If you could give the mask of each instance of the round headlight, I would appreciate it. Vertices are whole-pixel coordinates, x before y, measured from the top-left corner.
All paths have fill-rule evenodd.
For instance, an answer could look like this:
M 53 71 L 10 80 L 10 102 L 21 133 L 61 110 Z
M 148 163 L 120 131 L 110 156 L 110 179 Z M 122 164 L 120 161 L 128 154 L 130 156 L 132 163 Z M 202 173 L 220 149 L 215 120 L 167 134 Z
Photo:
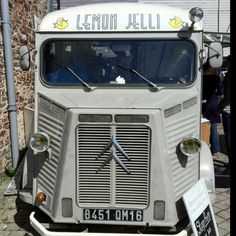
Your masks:
M 43 132 L 38 132 L 40 133 L 36 133 L 31 136 L 30 141 L 30 146 L 34 151 L 38 152 L 42 152 L 47 150 L 50 144 L 50 140 L 49 135 Z
M 196 22 L 202 21 L 201 20 L 203 17 L 203 10 L 201 8 L 195 7 L 196 8 L 192 8 L 189 12 L 189 17 L 191 21 L 195 23 Z
M 189 138 L 186 138 L 181 141 L 179 146 L 182 153 L 187 156 L 190 156 L 200 152 L 201 146 L 201 141 L 196 138 L 191 137 L 187 137 Z

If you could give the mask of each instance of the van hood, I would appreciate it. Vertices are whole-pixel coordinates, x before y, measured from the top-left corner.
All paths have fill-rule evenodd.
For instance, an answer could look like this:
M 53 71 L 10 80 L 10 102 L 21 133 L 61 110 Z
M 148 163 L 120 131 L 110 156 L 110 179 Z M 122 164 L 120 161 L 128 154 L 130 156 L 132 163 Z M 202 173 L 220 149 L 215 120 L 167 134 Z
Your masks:
M 82 92 L 84 93 L 73 91 L 58 91 L 56 90 L 49 93 L 45 93 L 43 92 L 39 94 L 44 97 L 49 99 L 62 106 L 66 108 L 91 108 L 98 109 L 96 108 L 107 109 L 161 109 L 164 105 L 164 107 L 175 104 L 184 100 L 183 99 L 186 95 L 186 99 L 193 97 L 193 93 L 185 91 L 185 94 L 181 89 L 170 92 L 170 89 L 164 89 L 159 91 L 153 92 L 147 88 L 146 90 L 142 89 L 138 90 L 122 90 L 118 89 L 114 90 L 106 90 L 108 89 L 100 90 L 96 90 L 89 92 Z

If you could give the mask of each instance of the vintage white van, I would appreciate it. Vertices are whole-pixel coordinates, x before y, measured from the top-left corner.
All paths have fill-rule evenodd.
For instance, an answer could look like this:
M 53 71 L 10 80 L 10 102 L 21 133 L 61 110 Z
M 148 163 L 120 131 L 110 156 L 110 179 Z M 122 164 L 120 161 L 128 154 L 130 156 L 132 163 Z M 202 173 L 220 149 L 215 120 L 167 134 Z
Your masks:
M 42 235 L 130 235 L 146 233 L 153 235 L 190 235 L 191 229 L 182 197 L 199 179 L 204 178 L 209 194 L 214 196 L 215 190 L 214 170 L 210 151 L 207 144 L 200 140 L 202 75 L 202 64 L 208 57 L 211 67 L 218 67 L 222 61 L 221 49 L 218 44 L 207 45 L 207 51 L 203 45 L 202 10 L 196 7 L 189 11 L 152 4 L 130 3 L 107 3 L 79 6 L 50 13 L 44 17 L 36 33 L 36 54 L 34 128 L 34 132 L 29 141 L 29 148 L 24 159 L 24 167 L 22 175 L 22 187 L 19 191 L 19 195 L 22 200 L 36 206 L 50 218 L 50 222 L 40 222 L 35 213 L 30 216 L 31 224 Z M 26 46 L 21 46 L 21 65 L 24 70 L 29 67 L 29 54 Z M 60 225 L 64 232 L 56 231 Z

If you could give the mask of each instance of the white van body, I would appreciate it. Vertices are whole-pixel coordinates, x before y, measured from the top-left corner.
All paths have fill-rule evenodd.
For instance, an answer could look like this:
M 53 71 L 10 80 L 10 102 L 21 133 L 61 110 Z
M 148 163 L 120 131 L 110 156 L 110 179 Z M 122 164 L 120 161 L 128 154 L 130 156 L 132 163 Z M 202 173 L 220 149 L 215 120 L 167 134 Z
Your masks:
M 122 3 L 107 3 L 80 6 L 53 12 L 44 17 L 36 34 L 36 59 L 34 132 L 46 133 L 50 139 L 49 148 L 43 152 L 28 150 L 24 162 L 24 169 L 20 196 L 22 200 L 36 206 L 56 224 L 66 223 L 89 228 L 84 234 L 104 232 L 114 235 L 118 232 L 123 235 L 129 233 L 135 234 L 146 230 L 155 235 L 187 235 L 187 216 L 182 197 L 201 177 L 205 178 L 209 193 L 214 194 L 214 172 L 211 155 L 208 146 L 202 142 L 202 150 L 192 155 L 183 155 L 180 149 L 180 142 L 190 136 L 200 140 L 201 104 L 203 32 L 201 22 L 193 25 L 189 18 L 189 11 L 152 4 Z M 31 224 L 43 235 L 55 235 L 43 228 L 32 213 Z M 43 193 L 46 199 L 39 203 L 38 193 Z M 74 64 L 78 57 L 83 64 Z M 63 235 L 75 235 L 67 233 Z

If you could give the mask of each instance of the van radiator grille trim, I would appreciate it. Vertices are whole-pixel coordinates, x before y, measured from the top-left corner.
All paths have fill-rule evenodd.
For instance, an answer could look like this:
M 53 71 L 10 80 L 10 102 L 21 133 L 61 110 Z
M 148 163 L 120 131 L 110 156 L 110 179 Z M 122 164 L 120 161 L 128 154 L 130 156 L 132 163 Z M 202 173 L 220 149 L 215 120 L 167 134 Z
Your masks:
M 78 180 L 77 191 L 77 200 L 80 206 L 94 206 L 99 207 L 99 203 L 102 206 L 124 207 L 131 206 L 146 207 L 148 203 L 148 199 L 150 154 L 149 152 L 150 148 L 151 131 L 149 127 L 144 125 L 107 125 L 96 125 L 84 124 L 78 126 L 76 131 L 77 147 L 77 176 Z M 113 146 L 107 150 L 104 154 L 99 157 L 99 155 L 104 149 L 110 141 L 112 137 L 115 137 L 120 146 L 121 146 L 130 159 L 128 160 Z M 130 171 L 130 175 L 112 159 L 99 171 L 99 169 L 110 155 L 111 150 L 115 150 L 116 154 L 125 166 Z
M 184 118 L 174 120 L 166 125 L 166 129 L 167 145 L 170 158 L 170 166 L 172 178 L 173 187 L 175 194 L 176 200 L 178 200 L 196 181 L 198 177 L 198 171 L 197 173 L 198 167 L 197 169 L 199 159 L 195 156 L 187 158 L 187 164 L 185 167 L 180 165 L 180 162 L 177 157 L 176 152 L 176 148 L 179 142 L 184 138 L 191 135 L 196 137 L 197 118 L 195 114 L 193 115 L 184 117 Z

